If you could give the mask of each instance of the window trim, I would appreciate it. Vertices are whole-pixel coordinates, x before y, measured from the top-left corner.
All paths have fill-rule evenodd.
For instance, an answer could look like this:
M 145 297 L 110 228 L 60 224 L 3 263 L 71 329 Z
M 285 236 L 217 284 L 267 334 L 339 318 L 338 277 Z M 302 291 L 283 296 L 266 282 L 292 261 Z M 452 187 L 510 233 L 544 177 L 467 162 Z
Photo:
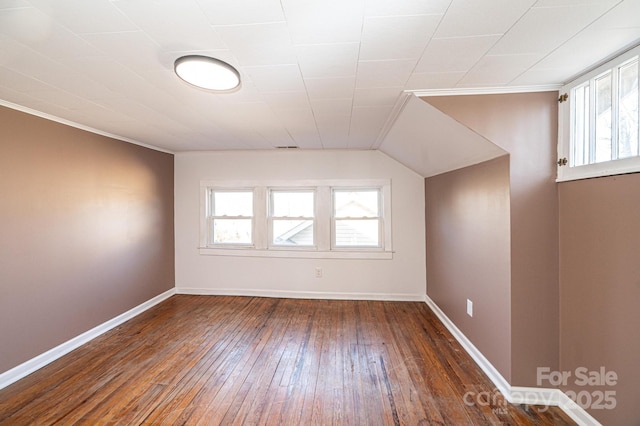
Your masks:
M 255 257 L 325 259 L 371 259 L 388 260 L 393 259 L 391 207 L 391 179 L 341 179 L 311 180 L 304 180 L 262 180 L 258 181 L 240 180 L 204 180 L 200 182 L 200 242 L 198 248 L 200 255 Z M 331 191 L 332 187 L 359 188 L 380 187 L 382 196 L 384 225 L 382 248 L 331 248 L 331 228 L 332 202 Z M 314 230 L 316 234 L 315 248 L 307 246 L 293 249 L 287 246 L 275 246 L 269 247 L 268 200 L 270 188 L 277 189 L 315 189 L 316 229 Z M 253 247 L 241 246 L 212 247 L 207 244 L 206 225 L 208 210 L 207 192 L 209 188 L 228 189 L 254 189 L 254 222 L 253 237 L 254 243 Z
M 565 93 L 569 95 L 568 102 L 559 103 L 558 132 L 558 146 L 557 151 L 558 159 L 568 159 L 568 165 L 557 165 L 557 182 L 630 173 L 640 172 L 640 156 L 630 157 L 577 166 L 571 166 L 571 128 L 573 121 L 573 112 L 571 95 L 572 90 L 610 71 L 616 70 L 634 57 L 640 55 L 640 46 L 636 46 L 564 85 L 560 90 L 563 97 Z M 616 95 L 612 100 L 613 105 L 618 103 Z M 614 123 L 615 114 L 612 110 L 612 123 Z M 612 90 L 619 90 L 617 84 Z M 594 128 L 589 130 L 594 133 Z M 615 132 L 619 131 L 616 126 Z M 614 129 L 612 124 L 612 134 Z M 594 99 L 589 101 L 593 103 Z

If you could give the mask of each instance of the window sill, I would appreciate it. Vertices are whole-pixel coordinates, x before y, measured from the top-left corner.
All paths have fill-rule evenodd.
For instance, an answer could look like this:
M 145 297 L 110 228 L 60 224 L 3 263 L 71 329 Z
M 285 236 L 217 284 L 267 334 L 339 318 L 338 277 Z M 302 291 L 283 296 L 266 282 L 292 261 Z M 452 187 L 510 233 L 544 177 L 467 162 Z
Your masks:
M 393 251 L 344 251 L 340 250 L 330 251 L 306 250 L 269 249 L 227 248 L 199 248 L 200 255 L 224 256 L 245 257 L 295 258 L 314 259 L 353 259 L 376 260 L 389 260 L 393 259 Z
M 629 158 L 609 161 L 574 167 L 568 167 L 563 170 L 559 169 L 556 182 L 560 182 L 584 179 L 609 176 L 640 172 L 640 157 L 631 157 Z

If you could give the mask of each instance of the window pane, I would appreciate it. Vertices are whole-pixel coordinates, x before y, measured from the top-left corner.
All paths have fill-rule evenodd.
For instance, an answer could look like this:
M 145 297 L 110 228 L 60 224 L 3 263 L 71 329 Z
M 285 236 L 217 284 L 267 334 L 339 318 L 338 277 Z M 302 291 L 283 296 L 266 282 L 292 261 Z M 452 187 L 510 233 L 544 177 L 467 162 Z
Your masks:
M 277 217 L 314 217 L 314 191 L 272 191 L 272 216 Z
M 364 220 L 335 220 L 335 243 L 336 247 L 348 247 L 352 246 L 369 247 L 379 247 L 379 219 L 366 219 Z
M 352 191 L 334 190 L 334 217 L 379 217 L 379 199 L 380 191 L 376 189 L 372 190 Z
M 252 219 L 213 219 L 213 244 L 252 244 Z
M 314 246 L 314 237 L 313 220 L 281 220 L 273 219 L 273 239 L 272 243 L 275 245 L 302 246 Z
M 253 191 L 216 191 L 213 195 L 213 216 L 245 216 L 249 217 L 253 216 Z
M 589 136 L 590 132 L 589 127 L 589 85 L 587 84 L 574 89 L 573 97 L 574 117 L 574 123 L 572 143 L 572 166 L 581 166 L 589 163 Z
M 596 88 L 596 131 L 595 162 L 611 161 L 611 108 L 612 104 L 611 91 L 611 71 L 595 80 Z
M 638 155 L 638 99 L 639 95 L 638 82 L 638 60 L 634 62 L 626 65 L 620 68 L 619 75 L 619 110 L 618 139 L 619 151 L 618 158 L 625 158 Z

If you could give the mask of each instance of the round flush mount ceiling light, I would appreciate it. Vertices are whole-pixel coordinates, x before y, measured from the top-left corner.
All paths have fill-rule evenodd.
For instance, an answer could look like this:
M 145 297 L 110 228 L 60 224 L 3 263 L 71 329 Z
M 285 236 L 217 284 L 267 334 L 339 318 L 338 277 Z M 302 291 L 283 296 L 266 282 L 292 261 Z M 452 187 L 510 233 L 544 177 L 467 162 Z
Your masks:
M 194 86 L 208 90 L 217 91 L 229 91 L 238 87 L 240 83 L 240 76 L 237 70 L 227 63 L 217 59 L 209 57 L 196 55 L 189 55 L 178 58 L 175 62 L 174 69 L 179 77 L 186 82 Z

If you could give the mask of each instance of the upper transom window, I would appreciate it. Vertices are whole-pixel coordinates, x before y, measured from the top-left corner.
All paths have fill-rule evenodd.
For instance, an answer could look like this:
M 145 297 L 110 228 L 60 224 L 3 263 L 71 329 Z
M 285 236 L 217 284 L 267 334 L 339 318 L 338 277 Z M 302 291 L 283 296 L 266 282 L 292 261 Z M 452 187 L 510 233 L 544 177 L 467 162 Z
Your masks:
M 640 139 L 640 119 L 639 60 L 640 47 L 637 47 L 568 84 L 561 90 L 558 175 L 558 180 L 568 180 L 640 171 L 639 143 Z

